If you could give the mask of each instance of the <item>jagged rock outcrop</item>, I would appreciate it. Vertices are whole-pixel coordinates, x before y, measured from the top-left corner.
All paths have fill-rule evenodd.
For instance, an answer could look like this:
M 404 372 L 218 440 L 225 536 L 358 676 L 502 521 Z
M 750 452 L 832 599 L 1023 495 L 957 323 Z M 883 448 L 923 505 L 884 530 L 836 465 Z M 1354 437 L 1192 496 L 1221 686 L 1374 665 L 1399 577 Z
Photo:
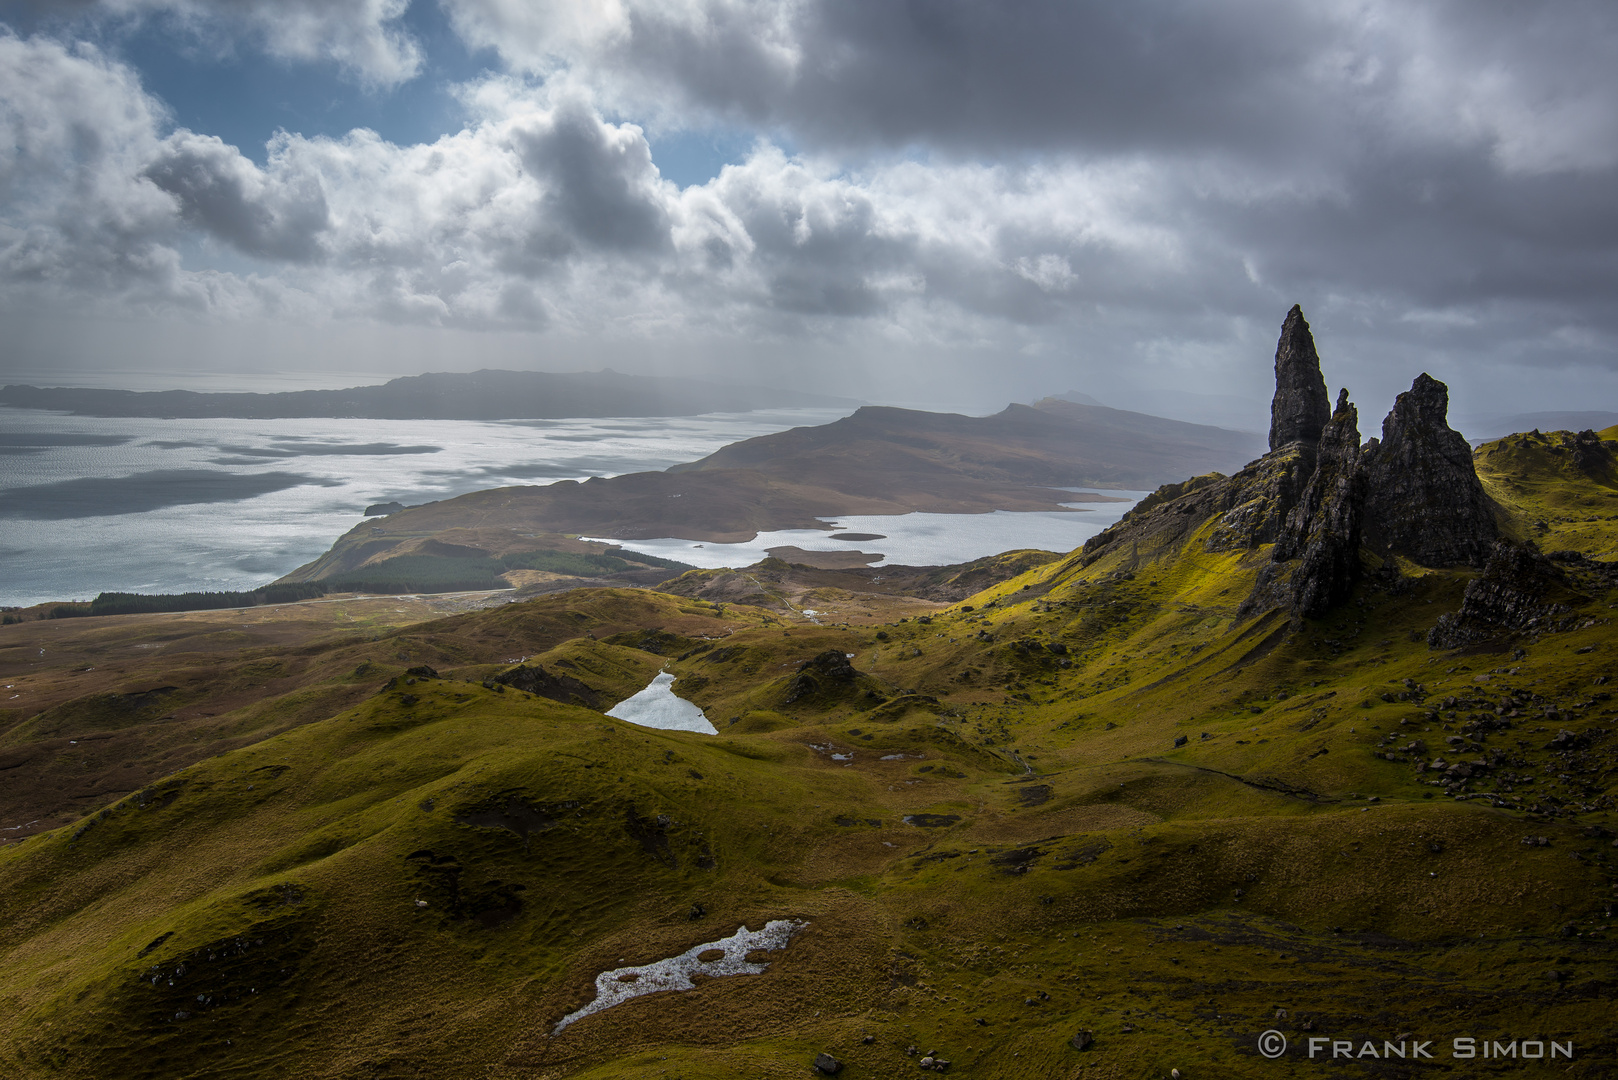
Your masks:
M 1586 430 L 1575 433 L 1567 430 L 1543 432 L 1536 430 L 1509 435 L 1479 448 L 1479 457 L 1485 460 L 1504 461 L 1507 468 L 1522 469 L 1537 472 L 1546 467 L 1561 468 L 1571 465 L 1573 471 L 1600 484 L 1611 485 L 1618 481 L 1618 441 L 1604 441 L 1596 431 Z
M 1362 465 L 1366 481 L 1365 532 L 1368 546 L 1380 553 L 1403 555 L 1425 566 L 1484 565 L 1498 534 L 1493 505 L 1479 482 L 1468 442 L 1447 424 L 1448 386 L 1424 373 L 1416 378 L 1410 391 L 1400 394 L 1384 423 L 1381 441 L 1366 452 Z
M 514 689 L 567 704 L 576 704 L 595 709 L 601 708 L 600 696 L 594 688 L 571 676 L 553 674 L 541 666 L 519 665 L 495 676 L 492 682 L 510 687 Z
M 1328 505 L 1337 501 L 1337 496 L 1353 489 L 1340 490 L 1342 481 L 1351 480 L 1357 471 L 1360 446 L 1357 409 L 1349 399 L 1348 389 L 1342 388 L 1331 418 L 1322 430 L 1317 455 L 1317 465 L 1304 490 L 1288 514 L 1285 526 L 1275 543 L 1274 554 L 1278 560 L 1292 559 L 1302 554 L 1317 531 L 1316 520 L 1324 510 L 1329 514 L 1341 510 Z M 1353 508 L 1357 517 L 1361 500 L 1354 500 Z
M 1567 593 L 1565 576 L 1553 564 L 1530 545 L 1517 546 L 1500 540 L 1493 545 L 1483 573 L 1468 584 L 1459 611 L 1441 616 L 1427 637 L 1430 647 L 1442 649 L 1459 648 L 1509 634 L 1533 633 L 1563 629 L 1572 609 L 1557 597 Z
M 1399 395 L 1383 426 L 1383 438 L 1358 447 L 1357 413 L 1342 390 L 1332 419 L 1324 429 L 1316 455 L 1317 466 L 1272 550 L 1272 557 L 1242 609 L 1247 614 L 1275 606 L 1287 606 L 1295 619 L 1317 617 L 1349 598 L 1360 575 L 1362 545 L 1380 556 L 1401 555 L 1427 566 L 1482 565 L 1498 533 L 1493 508 L 1477 476 L 1468 443 L 1447 425 L 1448 387 L 1423 372 L 1408 391 Z
M 849 661 L 846 654 L 839 649 L 831 649 L 801 663 L 787 690 L 786 703 L 792 704 L 806 696 L 844 691 L 854 686 L 859 674 Z
M 1219 520 L 1204 543 L 1209 552 L 1248 550 L 1275 541 L 1285 528 L 1287 518 L 1315 472 L 1319 438 L 1331 411 L 1313 337 L 1299 307 L 1294 306 L 1284 321 L 1277 347 L 1275 365 L 1277 386 L 1272 405 L 1271 451 L 1227 478 L 1213 474 L 1158 489 L 1120 523 L 1085 543 L 1082 556 L 1086 565 L 1115 549 L 1121 539 L 1148 555 L 1176 547 L 1215 514 Z
M 1277 540 L 1283 532 L 1288 517 L 1305 490 L 1317 464 L 1317 444 L 1295 441 L 1265 455 L 1232 476 L 1221 493 L 1223 513 L 1205 543 L 1206 550 L 1213 552 L 1251 549 Z
M 1271 451 L 1231 477 L 1208 476 L 1161 488 L 1118 524 L 1087 542 L 1081 555 L 1084 565 L 1126 549 L 1135 562 L 1177 549 L 1204 527 L 1207 552 L 1249 550 L 1272 543 L 1271 557 L 1238 612 L 1244 616 L 1281 607 L 1296 619 L 1319 616 L 1349 598 L 1362 573 L 1362 548 L 1384 558 L 1383 574 L 1398 577 L 1387 556 L 1400 555 L 1429 566 L 1483 565 L 1498 534 L 1493 503 L 1482 490 L 1466 440 L 1447 425 L 1448 387 L 1423 373 L 1396 402 L 1383 425 L 1383 437 L 1360 447 L 1357 411 L 1343 390 L 1330 417 L 1317 351 L 1301 309 L 1294 307 L 1285 320 L 1276 356 L 1277 388 L 1272 406 Z M 1581 439 L 1579 446 L 1594 468 L 1605 449 L 1599 439 Z
M 1139 506 L 1113 526 L 1086 541 L 1081 550 L 1081 563 L 1086 566 L 1115 551 L 1130 550 L 1150 558 L 1176 550 L 1211 517 L 1229 510 L 1233 478 L 1220 476 L 1210 483 L 1177 492 L 1173 490 L 1181 485 L 1169 485 L 1153 493 L 1162 497 L 1145 510 Z
M 1610 476 L 1618 466 L 1618 456 L 1614 455 L 1610 444 L 1603 441 L 1595 431 L 1587 429 L 1577 433 L 1564 444 L 1571 453 L 1573 464 L 1583 472 L 1594 477 Z
M 1342 390 L 1333 416 L 1322 432 L 1317 468 L 1297 506 L 1289 514 L 1287 528 L 1274 549 L 1276 559 L 1291 559 L 1295 553 L 1300 562 L 1292 577 L 1289 605 L 1294 618 L 1316 617 L 1348 599 L 1360 575 L 1361 522 L 1365 499 L 1365 477 L 1359 466 L 1359 437 L 1356 408 L 1349 402 L 1347 389 Z
M 1133 508 L 1124 514 L 1120 520 L 1126 521 L 1135 516 L 1144 514 L 1159 505 L 1179 499 L 1183 496 L 1228 479 L 1223 473 L 1212 472 L 1189 478 L 1181 482 L 1162 485 L 1137 503 Z
M 1272 402 L 1272 421 L 1269 437 L 1269 450 L 1274 451 L 1292 442 L 1317 443 L 1331 414 L 1330 401 L 1312 334 L 1299 305 L 1294 305 L 1285 318 L 1275 357 L 1276 388 Z

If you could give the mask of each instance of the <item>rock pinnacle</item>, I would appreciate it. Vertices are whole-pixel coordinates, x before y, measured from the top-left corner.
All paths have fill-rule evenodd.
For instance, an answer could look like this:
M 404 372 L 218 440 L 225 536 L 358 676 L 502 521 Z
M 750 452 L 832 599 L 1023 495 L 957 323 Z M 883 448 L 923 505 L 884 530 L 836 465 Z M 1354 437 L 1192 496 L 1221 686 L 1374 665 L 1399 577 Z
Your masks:
M 1285 317 L 1275 356 L 1276 389 L 1272 403 L 1272 423 L 1269 436 L 1269 446 L 1272 451 L 1293 442 L 1317 443 L 1331 414 L 1331 405 L 1312 334 L 1299 305 L 1294 305 Z

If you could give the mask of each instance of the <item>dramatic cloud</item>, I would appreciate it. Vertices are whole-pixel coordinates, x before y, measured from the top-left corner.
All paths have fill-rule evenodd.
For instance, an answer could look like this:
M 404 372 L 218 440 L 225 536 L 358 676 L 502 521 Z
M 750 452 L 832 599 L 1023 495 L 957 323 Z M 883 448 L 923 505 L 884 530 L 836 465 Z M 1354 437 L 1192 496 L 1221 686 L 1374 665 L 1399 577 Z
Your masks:
M 314 261 L 321 253 L 315 238 L 329 226 L 329 216 L 321 185 L 314 176 L 296 174 L 277 183 L 220 138 L 180 131 L 165 140 L 157 157 L 143 170 L 143 176 L 174 197 L 185 220 L 249 254 L 292 261 Z M 278 152 L 271 171 L 282 174 L 286 172 Z
M 162 19 L 166 28 L 184 33 L 216 51 L 230 51 L 238 39 L 279 59 L 299 61 L 333 61 L 362 83 L 380 87 L 395 86 L 418 75 L 424 59 L 420 45 L 399 25 L 412 0 L 26 0 L 16 5 L 39 17 L 62 19 L 75 15 L 91 21 Z
M 625 111 L 678 125 L 707 115 L 763 127 L 781 126 L 818 145 L 888 148 L 914 142 L 979 151 L 1203 152 L 1292 156 L 1305 149 L 1331 157 L 1358 152 L 1366 139 L 1484 143 L 1510 168 L 1613 165 L 1618 121 L 1611 69 L 1618 14 L 1599 0 L 1531 10 L 1503 2 L 1293 3 L 1282 0 L 1118 4 L 1096 1 L 1005 6 L 963 0 L 891 5 L 854 0 L 785 3 L 756 0 L 645 0 L 543 5 L 514 0 L 445 0 L 466 39 L 499 52 L 511 67 L 541 74 L 572 71 Z
M 187 311 L 212 320 L 288 318 L 535 332 L 548 342 L 636 342 L 678 357 L 726 340 L 794 370 L 818 354 L 874 372 L 926 360 L 981 385 L 1115 383 L 1126 374 L 1213 390 L 1238 357 L 1246 370 L 1288 305 L 1301 299 L 1353 376 L 1387 389 L 1416 365 L 1475 371 L 1504 385 L 1539 366 L 1618 370 L 1618 8 L 1579 2 L 1529 9 L 1502 2 L 1172 3 L 890 4 L 853 0 L 623 0 L 538 4 L 509 0 L 440 0 L 454 34 L 501 66 L 454 89 L 468 120 L 434 141 L 399 146 L 364 128 L 335 137 L 268 131 L 263 154 L 176 126 L 129 66 L 69 36 L 0 37 L 0 118 L 15 134 L 0 161 L 0 306 L 46 297 L 112 311 Z M 82 6 L 82 18 L 163 17 L 299 62 L 333 62 L 376 87 L 431 77 L 405 0 L 106 0 Z M 675 185 L 658 169 L 659 147 L 717 130 L 748 133 L 753 144 L 705 183 Z

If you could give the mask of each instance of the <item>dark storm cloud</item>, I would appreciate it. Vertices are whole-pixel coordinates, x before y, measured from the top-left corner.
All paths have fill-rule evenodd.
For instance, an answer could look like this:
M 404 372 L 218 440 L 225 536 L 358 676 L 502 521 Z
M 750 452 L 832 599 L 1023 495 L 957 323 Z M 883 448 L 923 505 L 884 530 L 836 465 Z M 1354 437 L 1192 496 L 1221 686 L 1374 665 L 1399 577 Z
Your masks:
M 780 42 L 759 31 L 759 6 L 715 6 L 708 21 L 683 20 L 656 6 L 630 6 L 629 29 L 591 59 L 618 72 L 631 95 L 653 86 L 700 109 L 790 131 L 799 144 L 832 148 L 921 146 L 959 154 L 1127 156 L 1146 161 L 1177 194 L 1160 217 L 1190 234 L 1224 238 L 1267 283 L 1330 293 L 1345 288 L 1402 306 L 1446 308 L 1505 303 L 1542 307 L 1537 324 L 1571 319 L 1612 331 L 1618 308 L 1608 301 L 1618 280 L 1618 174 L 1618 8 L 1584 3 L 1530 11 L 1513 4 L 1413 4 L 1401 9 L 1249 2 L 1225 3 L 901 4 L 827 0 L 798 7 L 788 29 L 796 63 L 764 62 Z M 1061 310 L 1035 291 L 977 275 L 971 306 L 1021 321 L 1037 321 Z M 797 259 L 777 281 L 777 297 L 806 295 L 798 283 L 815 261 Z M 1118 282 L 1117 267 L 1100 266 L 1085 284 L 1087 299 Z M 1229 258 L 1202 266 L 1204 280 L 1242 264 Z M 952 267 L 929 267 L 929 285 L 944 286 Z M 1175 281 L 1182 298 L 1192 301 L 1201 283 Z M 1136 301 L 1162 302 L 1136 286 Z
M 498 49 L 513 63 L 538 66 L 554 58 L 578 64 L 593 83 L 744 121 L 757 128 L 787 127 L 801 146 L 862 144 L 884 150 L 916 144 L 979 151 L 1049 150 L 1252 153 L 1353 152 L 1343 135 L 1375 140 L 1399 125 L 1411 104 L 1479 110 L 1482 120 L 1518 99 L 1546 125 L 1611 122 L 1545 109 L 1568 99 L 1601 109 L 1602 85 L 1609 87 L 1618 14 L 1605 0 L 1582 0 L 1531 9 L 1505 0 L 1340 4 L 1250 0 L 1109 3 L 1104 0 L 1003 4 L 964 0 L 911 3 L 823 0 L 794 4 L 716 2 L 676 5 L 626 0 L 621 19 L 591 34 L 567 34 L 560 18 L 546 21 L 500 0 L 445 0 L 472 41 Z M 1471 100 L 1436 100 L 1449 92 Z
M 58 520 L 142 513 L 178 505 L 235 502 L 302 485 L 341 486 L 338 482 L 284 472 L 241 474 L 208 470 L 156 470 L 120 478 L 80 478 L 0 492 L 0 518 Z
M 566 101 L 540 123 L 517 125 L 510 137 L 527 171 L 547 181 L 541 220 L 562 228 L 589 247 L 625 252 L 651 251 L 668 246 L 669 219 L 655 184 L 656 175 L 648 145 L 636 134 L 603 125 L 592 109 L 578 101 Z
M 1256 267 L 1263 275 L 1323 289 L 1352 284 L 1354 290 L 1432 309 L 1501 301 L 1537 306 L 1552 318 L 1580 317 L 1609 331 L 1618 330 L 1618 306 L 1610 302 L 1618 276 L 1618 199 L 1613 198 L 1615 175 L 1610 169 L 1507 177 L 1473 155 L 1455 152 L 1368 163 L 1347 173 L 1348 193 L 1340 199 L 1225 206 L 1218 220 L 1234 244 L 1262 254 Z
M 1081 144 L 1087 149 L 1153 146 L 1228 148 L 1233 142 L 1263 144 L 1302 119 L 1307 105 L 1295 94 L 1312 51 L 1303 47 L 1325 22 L 1292 4 L 1110 3 L 995 4 L 957 0 L 908 4 L 834 0 L 803 5 L 792 38 L 803 59 L 788 71 L 771 57 L 773 44 L 745 16 L 758 9 L 740 5 L 716 26 L 671 19 L 654 8 L 632 8 L 632 31 L 620 45 L 627 78 L 659 79 L 680 88 L 694 104 L 762 126 L 787 125 L 799 139 L 832 144 L 860 143 L 882 147 L 911 143 L 998 150 Z
M 160 155 L 142 174 L 178 200 L 183 218 L 248 254 L 292 261 L 311 261 L 320 257 L 319 235 L 329 226 L 328 208 L 320 185 L 311 177 L 296 177 L 291 183 L 274 184 L 236 149 L 216 137 L 180 132 L 167 139 Z
M 1193 238 L 1223 239 L 1232 248 L 1194 268 L 1189 280 L 1148 273 L 1197 307 L 1212 278 L 1237 270 L 1285 290 L 1353 291 L 1406 308 L 1518 304 L 1543 306 L 1543 320 L 1573 319 L 1611 329 L 1618 150 L 1618 7 L 1592 1 L 1532 8 L 1502 2 L 1314 5 L 1248 0 L 1220 3 L 1030 3 L 1011 6 L 955 0 L 924 4 L 829 0 L 792 5 L 713 3 L 677 7 L 629 0 L 592 30 L 526 13 L 499 0 L 449 0 L 464 33 L 520 64 L 566 63 L 620 107 L 690 124 L 707 118 L 787 133 L 795 145 L 855 159 L 917 150 L 971 159 L 990 154 L 1010 166 L 1059 156 L 1140 162 L 1173 197 L 1152 209 L 1156 220 Z M 764 255 L 783 254 L 765 294 L 775 307 L 806 313 L 871 314 L 883 306 L 859 272 L 912 266 L 925 272 L 929 291 L 952 295 L 957 272 L 977 280 L 957 295 L 966 307 L 1021 322 L 1049 320 L 1069 308 L 1049 291 L 903 246 L 885 252 L 853 223 L 851 245 L 823 232 L 802 246 L 775 242 L 770 223 L 730 200 Z M 1085 281 L 1086 300 L 1162 302 L 1105 261 L 1080 274 L 1084 254 L 1045 244 Z M 735 248 L 718 237 L 707 246 L 717 264 L 726 265 Z M 1240 306 L 1251 312 L 1278 299 L 1249 294 Z
M 1301 300 L 1348 382 L 1401 388 L 1422 368 L 1478 371 L 1526 384 L 1540 367 L 1618 370 L 1618 5 L 1588 0 L 1533 6 L 1486 0 L 1071 2 L 650 0 L 533 4 L 510 0 L 440 0 L 467 45 L 492 49 L 506 69 L 460 88 L 469 126 L 428 145 L 398 146 L 362 130 L 337 139 L 278 134 L 261 166 L 206 133 L 174 132 L 133 73 L 101 54 L 60 43 L 0 38 L 0 101 L 17 119 L 16 184 L 0 191 L 0 287 L 15 308 L 31 297 L 113 299 L 126 311 L 201 311 L 219 320 L 357 321 L 541 332 L 590 359 L 609 344 L 679 366 L 725 342 L 741 375 L 801 381 L 823 361 L 855 380 L 892 374 L 891 386 L 978 384 L 986 394 L 1042 392 L 1130 379 L 1196 390 L 1259 392 L 1281 313 Z M 404 7 L 385 0 L 107 0 L 95 10 L 186 12 L 211 26 L 243 25 L 282 53 L 362 64 L 353 42 L 388 43 Z M 759 140 L 709 182 L 678 188 L 657 174 L 659 139 L 721 125 Z M 412 57 L 384 49 L 367 54 L 377 82 Z M 214 241 L 255 262 L 208 264 Z

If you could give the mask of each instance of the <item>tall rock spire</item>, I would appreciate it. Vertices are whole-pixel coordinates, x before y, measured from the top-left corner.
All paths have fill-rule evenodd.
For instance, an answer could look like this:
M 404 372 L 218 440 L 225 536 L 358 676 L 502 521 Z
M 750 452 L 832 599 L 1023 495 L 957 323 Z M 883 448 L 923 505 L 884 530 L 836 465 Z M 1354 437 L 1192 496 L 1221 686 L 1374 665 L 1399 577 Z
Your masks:
M 1299 305 L 1294 305 L 1285 317 L 1275 356 L 1276 389 L 1272 403 L 1272 423 L 1269 435 L 1269 446 L 1272 451 L 1293 442 L 1317 443 L 1331 414 L 1331 405 L 1312 334 Z
M 1276 539 L 1270 559 L 1257 578 L 1252 592 L 1238 611 L 1239 618 L 1274 607 L 1289 608 L 1295 620 L 1320 616 L 1349 598 L 1360 575 L 1361 526 L 1364 497 L 1364 480 L 1359 468 L 1360 448 L 1357 410 L 1343 388 L 1332 416 L 1321 432 L 1314 471 Z
M 1318 617 L 1349 598 L 1360 575 L 1360 549 L 1365 480 L 1359 468 L 1358 412 L 1343 388 L 1333 414 L 1323 430 L 1320 442 L 1317 470 L 1288 523 L 1296 526 L 1300 541 L 1300 563 L 1294 576 L 1291 607 L 1295 618 Z

